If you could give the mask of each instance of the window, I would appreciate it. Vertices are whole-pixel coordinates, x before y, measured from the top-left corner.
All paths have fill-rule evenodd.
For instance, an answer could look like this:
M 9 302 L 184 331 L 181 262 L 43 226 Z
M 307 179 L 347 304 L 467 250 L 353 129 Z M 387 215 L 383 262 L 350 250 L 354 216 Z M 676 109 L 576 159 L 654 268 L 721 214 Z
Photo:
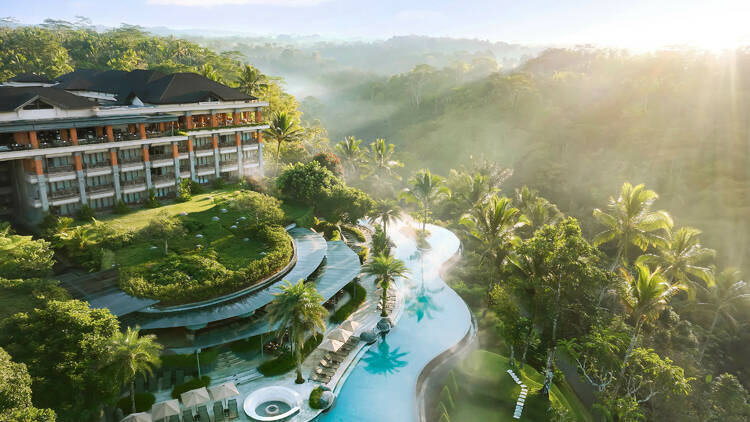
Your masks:
M 55 108 L 51 105 L 45 102 L 38 99 L 28 104 L 23 107 L 23 110 L 33 110 L 47 109 L 51 109 Z

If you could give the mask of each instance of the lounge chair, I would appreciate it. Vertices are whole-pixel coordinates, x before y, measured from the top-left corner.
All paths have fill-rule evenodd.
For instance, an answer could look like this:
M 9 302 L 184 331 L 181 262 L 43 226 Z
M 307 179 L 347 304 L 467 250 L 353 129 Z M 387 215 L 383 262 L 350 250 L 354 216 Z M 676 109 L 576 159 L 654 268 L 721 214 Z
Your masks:
M 180 422 L 180 419 L 178 415 L 172 415 L 169 420 L 169 422 Z
M 224 422 L 225 418 L 223 405 L 220 401 L 216 401 L 213 405 L 213 409 L 214 417 L 215 422 Z
M 211 420 L 209 414 L 205 405 L 202 405 L 197 408 L 199 417 L 201 422 L 211 422 Z
M 192 410 L 188 409 L 187 409 L 183 411 L 183 415 L 182 420 L 184 422 L 195 422 L 195 420 L 192 413 Z
M 332 364 L 325 360 L 320 360 L 320 365 L 324 367 L 329 368 L 333 365 Z
M 237 400 L 236 399 L 232 399 L 228 401 L 229 415 L 229 419 L 235 419 L 239 417 L 237 404 Z

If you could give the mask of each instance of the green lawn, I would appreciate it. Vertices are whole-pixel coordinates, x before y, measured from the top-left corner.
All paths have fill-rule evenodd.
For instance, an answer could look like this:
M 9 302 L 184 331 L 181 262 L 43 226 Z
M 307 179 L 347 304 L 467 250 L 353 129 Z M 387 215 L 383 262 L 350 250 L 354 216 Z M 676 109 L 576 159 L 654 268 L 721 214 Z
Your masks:
M 506 422 L 516 421 L 512 417 L 515 409 L 516 401 L 521 389 L 506 372 L 510 365 L 507 357 L 484 350 L 477 350 L 464 360 L 456 372 L 458 391 L 455 400 L 456 408 L 450 416 L 451 422 L 471 422 L 475 421 Z M 543 375 L 527 365 L 523 370 L 514 370 L 528 388 L 529 392 L 520 421 L 539 421 L 550 420 L 547 411 L 549 405 L 547 398 L 537 394 L 543 383 Z M 556 384 L 552 388 L 551 401 L 560 403 L 571 411 L 577 421 L 592 421 L 591 416 L 569 387 L 565 386 L 561 389 Z

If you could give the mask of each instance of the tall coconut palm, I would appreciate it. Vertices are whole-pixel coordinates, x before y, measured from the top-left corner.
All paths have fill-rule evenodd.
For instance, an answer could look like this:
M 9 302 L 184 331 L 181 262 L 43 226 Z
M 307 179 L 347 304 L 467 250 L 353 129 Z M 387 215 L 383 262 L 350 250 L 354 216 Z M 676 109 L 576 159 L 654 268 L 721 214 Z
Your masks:
M 510 251 L 520 240 L 516 234 L 517 230 L 528 224 L 527 218 L 520 214 L 520 210 L 512 206 L 512 201 L 506 197 L 499 198 L 493 195 L 487 202 L 475 205 L 471 212 L 463 216 L 460 222 L 468 231 L 472 237 L 480 243 L 481 258 L 480 266 L 489 260 L 492 267 L 490 282 L 490 290 L 494 284 L 494 269 L 504 261 Z
M 278 112 L 272 118 L 269 128 L 264 131 L 264 133 L 268 138 L 277 142 L 276 158 L 277 162 L 277 173 L 280 167 L 280 148 L 283 143 L 289 143 L 297 141 L 302 137 L 304 130 L 298 125 L 293 116 L 285 112 Z
M 403 163 L 394 159 L 395 146 L 392 144 L 387 144 L 384 139 L 377 139 L 369 145 L 369 150 L 367 151 L 366 162 L 370 175 L 375 177 L 380 180 L 386 180 L 390 178 L 400 180 L 402 178 L 393 170 L 398 167 L 403 167 Z
M 440 198 L 450 196 L 450 190 L 444 183 L 444 178 L 438 175 L 434 175 L 427 169 L 422 169 L 409 179 L 409 186 L 405 190 L 401 192 L 400 197 L 404 199 L 408 202 L 414 202 L 419 204 L 422 217 L 422 232 L 425 233 L 427 220 L 433 204 Z
M 218 82 L 221 82 L 221 79 L 218 73 L 215 69 L 211 64 L 205 63 L 200 69 L 200 74 L 204 77 L 211 80 Z
M 472 173 L 465 172 L 452 169 L 447 181 L 447 184 L 451 190 L 452 195 L 451 200 L 456 206 L 459 211 L 459 215 L 468 211 L 476 204 L 487 201 L 489 197 L 501 190 L 491 183 L 491 178 L 478 172 Z
M 248 95 L 259 96 L 261 91 L 266 89 L 268 86 L 268 78 L 257 68 L 249 64 L 245 64 L 241 70 L 239 78 L 239 88 Z
M 131 402 L 131 412 L 136 413 L 134 381 L 138 375 L 153 375 L 153 370 L 160 365 L 159 354 L 163 346 L 156 342 L 156 336 L 151 334 L 140 336 L 139 329 L 128 327 L 126 331 L 116 333 L 109 344 L 112 359 L 110 363 L 118 377 L 123 383 L 129 385 Z
M 708 342 L 712 335 L 719 320 L 722 319 L 731 324 L 735 324 L 735 320 L 732 314 L 738 302 L 745 300 L 750 299 L 750 293 L 747 288 L 747 283 L 741 280 L 741 275 L 740 271 L 734 268 L 727 268 L 716 276 L 711 282 L 707 282 L 708 287 L 699 286 L 699 289 L 702 293 L 702 302 L 697 303 L 697 306 L 713 313 L 713 319 L 701 348 L 698 359 L 698 363 L 700 363 L 704 355 Z
M 656 254 L 645 254 L 640 256 L 637 261 L 662 268 L 664 276 L 671 282 L 677 281 L 688 286 L 691 299 L 694 298 L 697 284 L 689 276 L 697 277 L 707 283 L 713 282 L 712 271 L 707 265 L 716 255 L 715 250 L 701 247 L 699 236 L 702 231 L 689 227 L 684 227 L 675 231 L 665 230 L 664 242 L 658 248 Z
M 409 272 L 403 261 L 389 255 L 378 255 L 371 260 L 368 264 L 363 267 L 363 274 L 375 276 L 375 283 L 381 287 L 382 291 L 382 305 L 381 316 L 384 317 L 388 315 L 386 310 L 387 292 L 391 284 L 398 277 L 405 277 Z
M 515 190 L 515 202 L 520 210 L 527 218 L 529 223 L 528 226 L 532 231 L 547 224 L 556 224 L 564 215 L 560 212 L 556 205 L 544 198 L 539 196 L 537 191 L 530 189 L 526 186 Z
M 353 176 L 364 162 L 364 152 L 360 146 L 363 140 L 357 139 L 353 136 L 348 136 L 342 141 L 335 145 L 335 151 L 344 164 L 349 177 Z
M 397 203 L 390 200 L 385 199 L 377 201 L 372 213 L 371 217 L 376 220 L 380 221 L 384 232 L 387 232 L 387 225 L 392 222 L 398 219 L 401 213 L 401 209 Z
M 597 208 L 593 213 L 594 217 L 602 224 L 606 226 L 605 230 L 594 236 L 592 243 L 596 246 L 613 241 L 617 241 L 617 253 L 611 268 L 613 270 L 622 263 L 627 264 L 627 250 L 632 244 L 644 251 L 651 245 L 658 245 L 662 240 L 657 231 L 671 229 L 673 222 L 671 216 L 665 211 L 651 211 L 651 206 L 658 197 L 655 191 L 645 189 L 643 184 L 633 186 L 627 182 L 622 185 L 620 196 L 616 199 L 610 196 L 607 213 Z
M 670 298 L 680 290 L 685 289 L 684 285 L 677 283 L 672 285 L 668 281 L 659 267 L 653 271 L 645 264 L 635 264 L 635 275 L 622 268 L 621 272 L 629 286 L 630 294 L 625 301 L 629 309 L 631 316 L 635 322 L 635 328 L 629 345 L 624 356 L 618 380 L 622 379 L 626 366 L 634 347 L 641 329 L 644 323 L 657 317 L 661 311 L 668 307 Z
M 278 326 L 278 336 L 283 339 L 285 331 L 287 333 L 293 355 L 296 361 L 296 384 L 304 383 L 301 370 L 302 358 L 302 351 L 307 334 L 311 331 L 315 336 L 318 330 L 325 331 L 325 318 L 329 312 L 322 305 L 324 298 L 318 292 L 313 283 L 306 283 L 301 278 L 295 285 L 286 280 L 280 292 L 275 294 L 275 299 L 268 305 L 269 322 L 271 326 Z

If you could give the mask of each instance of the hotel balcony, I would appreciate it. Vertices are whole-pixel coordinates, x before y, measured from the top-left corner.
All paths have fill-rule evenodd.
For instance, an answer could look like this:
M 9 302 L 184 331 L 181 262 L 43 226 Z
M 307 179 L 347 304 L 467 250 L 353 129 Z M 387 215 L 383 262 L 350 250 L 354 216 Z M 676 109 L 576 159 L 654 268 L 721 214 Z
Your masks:
M 55 173 L 60 173 L 73 172 L 74 170 L 74 166 L 72 165 L 65 165 L 61 166 L 48 167 L 46 172 L 52 174 Z
M 65 189 L 57 190 L 49 192 L 47 196 L 50 200 L 59 199 L 63 199 L 75 197 L 80 197 L 80 193 L 77 189 L 74 188 L 70 189 Z
M 174 176 L 158 176 L 156 177 L 152 177 L 152 184 L 154 188 L 160 188 L 172 186 L 175 186 L 176 180 Z

